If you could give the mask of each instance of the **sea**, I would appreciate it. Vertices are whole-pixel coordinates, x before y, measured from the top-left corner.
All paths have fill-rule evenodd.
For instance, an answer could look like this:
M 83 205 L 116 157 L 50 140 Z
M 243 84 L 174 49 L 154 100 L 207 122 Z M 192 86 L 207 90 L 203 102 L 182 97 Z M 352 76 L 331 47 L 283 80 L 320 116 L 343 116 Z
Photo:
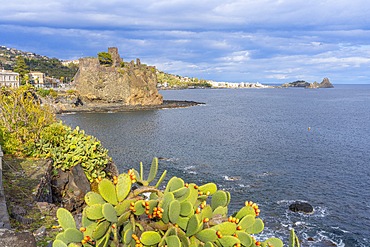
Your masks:
M 185 100 L 201 102 L 206 104 L 185 108 L 135 111 L 131 112 L 89 113 L 64 114 L 58 117 L 65 123 L 73 127 L 78 126 L 99 139 L 106 148 L 121 172 L 126 172 L 130 168 L 138 169 L 141 161 L 148 171 L 152 158 L 159 157 L 159 171 L 168 170 L 168 177 L 176 176 L 182 178 L 187 182 L 194 182 L 198 184 L 213 182 L 217 184 L 219 189 L 227 190 L 231 193 L 230 214 L 241 208 L 246 200 L 256 202 L 261 210 L 260 216 L 266 225 L 264 231 L 256 236 L 257 240 L 264 240 L 269 237 L 276 236 L 288 243 L 290 229 L 294 228 L 303 246 L 370 246 L 370 85 L 334 85 L 336 88 L 324 89 L 284 88 L 262 89 L 197 89 L 160 91 L 165 100 Z M 314 214 L 295 213 L 289 210 L 289 205 L 296 201 L 307 202 L 314 207 Z

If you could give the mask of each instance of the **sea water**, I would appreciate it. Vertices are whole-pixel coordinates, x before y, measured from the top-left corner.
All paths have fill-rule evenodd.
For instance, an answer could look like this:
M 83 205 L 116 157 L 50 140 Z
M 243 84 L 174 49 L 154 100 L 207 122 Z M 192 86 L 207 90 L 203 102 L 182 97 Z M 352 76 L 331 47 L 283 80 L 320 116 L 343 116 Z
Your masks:
M 293 227 L 302 241 L 302 246 L 370 246 L 370 85 L 337 85 L 331 89 L 305 89 L 301 88 L 273 89 L 200 89 L 159 91 L 168 100 L 189 100 L 203 102 L 207 104 L 186 108 L 114 113 L 81 113 L 59 116 L 64 122 L 74 127 L 79 126 L 88 133 L 100 139 L 119 168 L 122 173 L 132 167 L 137 169 L 140 161 L 149 166 L 153 157 L 159 157 L 160 171 L 168 170 L 168 176 L 178 176 L 187 181 L 199 183 L 214 182 L 222 189 L 230 191 L 232 197 L 229 211 L 232 212 L 243 206 L 245 200 L 251 200 L 259 204 L 261 211 L 260 217 L 265 221 L 265 230 L 256 238 L 261 240 L 273 236 L 279 237 L 288 242 L 289 229 Z M 296 200 L 310 203 L 314 208 L 314 213 L 309 215 L 290 212 L 287 207 Z

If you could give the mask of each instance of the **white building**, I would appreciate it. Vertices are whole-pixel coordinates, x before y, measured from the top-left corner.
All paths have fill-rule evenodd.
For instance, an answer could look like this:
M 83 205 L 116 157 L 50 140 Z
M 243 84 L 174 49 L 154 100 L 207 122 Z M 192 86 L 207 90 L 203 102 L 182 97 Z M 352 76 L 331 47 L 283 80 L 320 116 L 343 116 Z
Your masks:
M 0 75 L 0 87 L 4 87 L 3 86 L 7 87 L 11 87 L 15 88 L 19 87 L 19 73 L 14 72 L 10 71 L 1 70 Z
M 30 83 L 36 87 L 42 88 L 40 87 L 45 87 L 46 82 L 45 78 L 45 74 L 41 72 L 31 72 L 30 71 L 29 76 Z

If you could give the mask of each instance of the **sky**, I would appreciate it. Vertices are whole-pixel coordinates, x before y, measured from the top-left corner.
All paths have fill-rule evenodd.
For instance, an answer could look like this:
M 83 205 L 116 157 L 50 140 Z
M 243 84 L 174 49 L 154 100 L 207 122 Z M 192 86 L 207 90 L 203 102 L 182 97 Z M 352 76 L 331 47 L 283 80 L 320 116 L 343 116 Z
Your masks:
M 155 66 L 159 69 L 168 73 L 217 81 L 241 82 L 282 83 L 300 80 L 321 82 L 324 77 L 328 77 L 333 84 L 370 84 L 370 5 L 368 0 L 183 0 L 98 0 L 86 0 L 82 1 L 70 0 L 0 0 L 0 45 L 66 60 L 89 56 L 97 56 L 97 52 L 106 51 L 108 47 L 118 47 L 120 54 L 124 61 L 130 61 L 140 57 L 142 63 Z

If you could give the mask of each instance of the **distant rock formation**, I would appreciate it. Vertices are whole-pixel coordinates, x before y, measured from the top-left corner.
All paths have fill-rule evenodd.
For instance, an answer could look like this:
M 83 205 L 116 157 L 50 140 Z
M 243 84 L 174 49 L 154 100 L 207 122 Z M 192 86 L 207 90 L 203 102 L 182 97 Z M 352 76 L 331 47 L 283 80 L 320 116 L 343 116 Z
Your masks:
M 328 78 L 324 78 L 322 82 L 320 83 L 319 87 L 322 88 L 334 88 L 333 84 L 330 82 Z
M 148 66 L 141 64 L 138 58 L 136 65 L 133 60 L 129 63 L 124 63 L 118 53 L 118 49 L 114 47 L 109 47 L 108 51 L 112 59 L 112 65 L 101 65 L 98 58 L 81 58 L 79 61 L 79 70 L 76 75 L 74 80 L 76 89 L 83 100 L 94 101 L 98 101 L 110 103 L 121 103 L 125 105 L 160 105 L 163 101 L 163 97 L 158 92 L 157 87 L 156 89 L 157 81 L 156 70 L 154 66 Z
M 307 82 L 302 80 L 299 80 L 297 81 L 283 84 L 282 87 L 304 87 L 304 88 L 309 86 L 311 84 Z
M 317 83 L 316 81 L 312 83 L 309 83 L 305 81 L 302 81 L 302 80 L 289 83 L 286 83 L 281 86 L 284 87 L 296 87 L 313 88 L 311 89 L 320 88 L 334 88 L 334 87 L 331 82 L 330 82 L 328 78 L 324 78 L 322 82 L 321 83 Z

